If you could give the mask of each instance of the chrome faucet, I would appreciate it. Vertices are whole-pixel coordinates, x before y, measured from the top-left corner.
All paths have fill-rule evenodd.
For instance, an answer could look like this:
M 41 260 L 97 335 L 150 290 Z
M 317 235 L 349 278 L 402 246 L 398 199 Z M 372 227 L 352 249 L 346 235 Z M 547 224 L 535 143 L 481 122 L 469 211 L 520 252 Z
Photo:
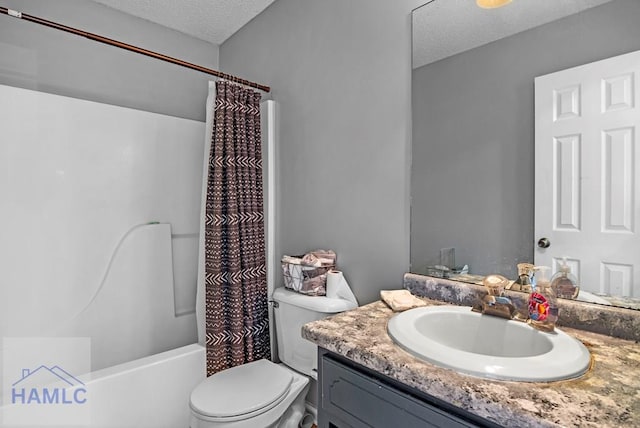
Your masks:
M 511 299 L 504 295 L 505 287 L 509 284 L 508 280 L 500 275 L 489 275 L 483 279 L 483 284 L 487 289 L 488 293 L 477 304 L 472 307 L 474 311 L 489 315 L 496 316 L 508 319 L 513 319 L 516 314 L 516 308 Z

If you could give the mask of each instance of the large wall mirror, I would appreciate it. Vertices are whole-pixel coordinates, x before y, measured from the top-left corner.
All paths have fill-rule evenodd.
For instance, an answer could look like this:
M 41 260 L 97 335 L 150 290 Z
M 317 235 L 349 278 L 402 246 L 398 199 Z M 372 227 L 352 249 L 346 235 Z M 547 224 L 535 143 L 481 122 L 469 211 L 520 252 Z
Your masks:
M 534 231 L 536 189 L 534 83 L 536 77 L 640 50 L 640 0 L 515 0 L 499 9 L 479 9 L 474 0 L 434 0 L 413 11 L 413 75 L 412 79 L 413 135 L 411 178 L 411 271 L 422 274 L 434 273 L 433 267 L 444 264 L 453 267 L 468 266 L 470 274 L 480 276 L 497 273 L 515 280 L 519 263 L 534 263 L 539 240 Z M 597 297 L 587 300 L 640 310 L 640 277 L 636 277 L 630 290 L 607 294 L 594 280 L 582 289 Z M 640 188 L 631 191 L 633 233 L 637 236 L 640 225 Z M 635 129 L 631 145 L 632 174 L 639 175 L 640 129 Z M 640 248 L 634 248 L 635 265 L 640 264 Z M 582 247 L 597 248 L 601 242 L 590 242 Z M 638 187 L 639 179 L 633 179 L 629 182 Z

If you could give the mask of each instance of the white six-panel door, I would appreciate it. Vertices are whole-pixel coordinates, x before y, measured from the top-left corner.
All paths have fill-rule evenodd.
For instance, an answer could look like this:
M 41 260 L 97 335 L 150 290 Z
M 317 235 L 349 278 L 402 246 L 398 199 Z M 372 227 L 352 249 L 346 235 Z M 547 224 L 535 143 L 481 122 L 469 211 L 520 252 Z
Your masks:
M 546 237 L 550 245 L 546 249 L 536 245 L 535 264 L 551 266 L 554 273 L 565 256 L 585 291 L 626 296 L 640 297 L 640 169 L 640 148 L 638 143 L 640 128 L 640 89 L 640 51 L 535 78 L 535 241 Z

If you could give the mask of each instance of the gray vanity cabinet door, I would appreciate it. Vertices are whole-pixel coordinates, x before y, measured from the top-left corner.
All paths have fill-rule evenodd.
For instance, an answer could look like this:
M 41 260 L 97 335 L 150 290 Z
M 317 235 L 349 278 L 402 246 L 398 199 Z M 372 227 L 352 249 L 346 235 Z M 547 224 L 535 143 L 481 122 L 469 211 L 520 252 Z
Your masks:
M 324 356 L 321 361 L 321 368 L 322 378 L 321 383 L 320 412 L 324 414 L 319 419 L 320 427 L 355 428 L 365 427 L 382 428 L 396 427 L 409 428 L 442 427 L 470 427 L 474 425 L 380 381 L 332 359 Z

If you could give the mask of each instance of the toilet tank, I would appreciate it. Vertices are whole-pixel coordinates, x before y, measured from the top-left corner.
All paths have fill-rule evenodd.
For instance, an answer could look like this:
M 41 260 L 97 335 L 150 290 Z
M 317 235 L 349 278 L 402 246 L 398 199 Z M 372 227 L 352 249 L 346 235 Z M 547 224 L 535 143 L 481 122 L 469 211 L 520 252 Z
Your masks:
M 279 359 L 288 366 L 303 374 L 317 378 L 317 346 L 301 337 L 301 327 L 305 324 L 337 313 L 356 308 L 357 304 L 341 299 L 329 298 L 322 296 L 308 296 L 282 288 L 278 288 L 273 292 L 275 323 L 275 328 Z

